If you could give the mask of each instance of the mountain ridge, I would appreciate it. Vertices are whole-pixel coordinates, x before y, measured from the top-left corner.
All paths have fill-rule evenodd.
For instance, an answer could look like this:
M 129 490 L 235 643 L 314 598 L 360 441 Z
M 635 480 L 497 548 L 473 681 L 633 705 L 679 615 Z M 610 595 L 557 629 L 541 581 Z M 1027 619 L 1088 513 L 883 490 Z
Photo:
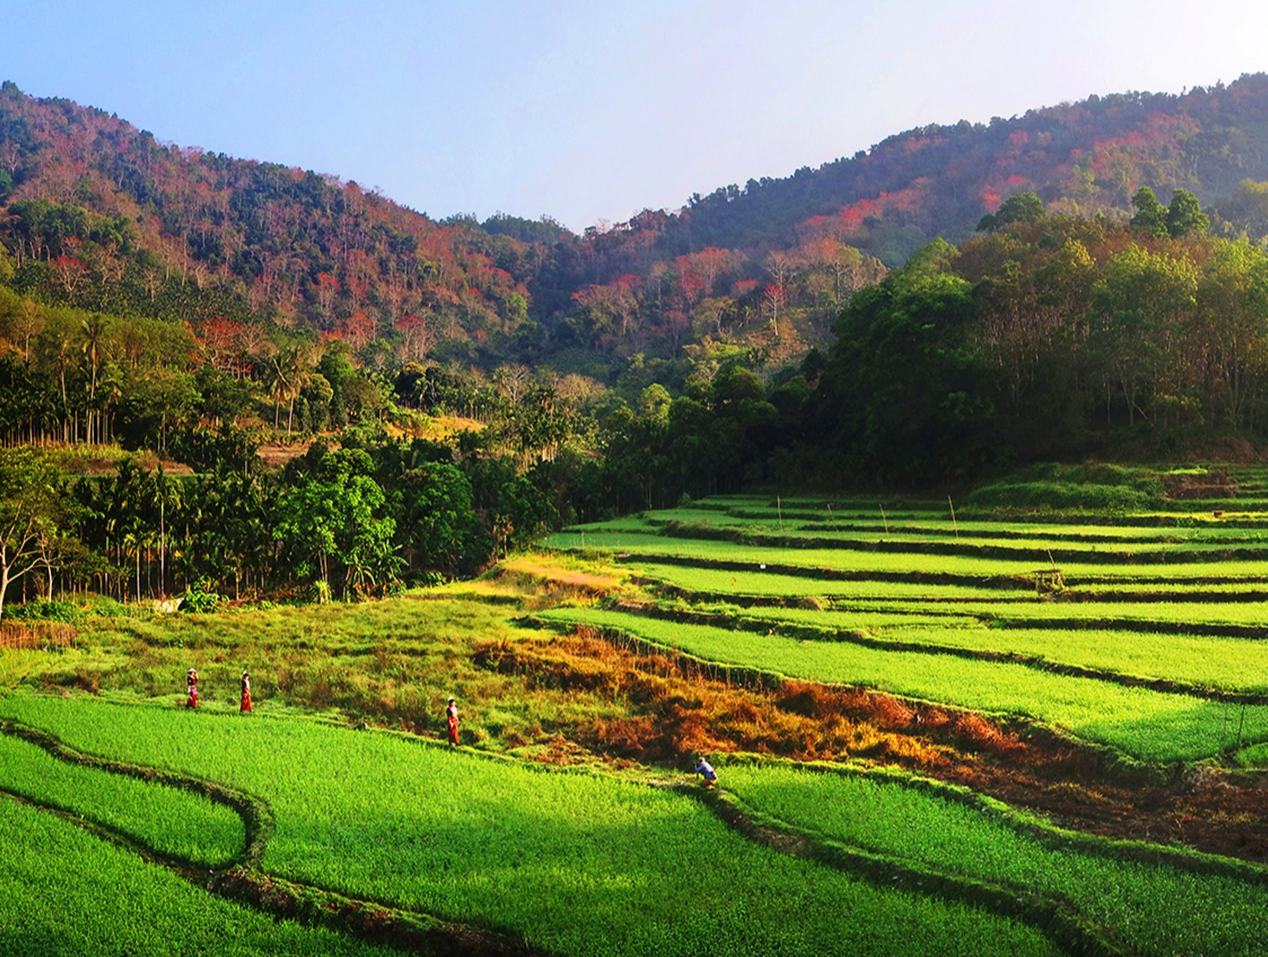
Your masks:
M 417 359 L 489 364 L 508 359 L 549 363 L 564 354 L 589 353 L 599 365 L 639 352 L 673 356 L 686 343 L 730 341 L 781 361 L 824 341 L 833 318 L 850 295 L 938 235 L 959 242 L 1009 195 L 1033 190 L 1057 213 L 1123 215 L 1136 188 L 1150 184 L 1163 195 L 1180 187 L 1236 213 L 1216 224 L 1228 232 L 1265 218 L 1229 199 L 1243 182 L 1268 179 L 1268 74 L 1177 94 L 1130 93 L 1095 96 L 984 123 L 931 124 L 891 135 L 867 150 L 778 178 L 766 177 L 692 196 L 680 210 L 643 210 L 624 223 L 574 234 L 553 221 L 499 214 L 480 222 L 465 215 L 439 220 L 334 175 L 162 143 L 113 114 L 60 98 L 30 98 L 9 82 L 0 87 L 0 238 L 9 254 L 8 281 L 20 291 L 52 303 L 178 319 L 260 319 L 348 342 L 360 352 L 388 343 Z

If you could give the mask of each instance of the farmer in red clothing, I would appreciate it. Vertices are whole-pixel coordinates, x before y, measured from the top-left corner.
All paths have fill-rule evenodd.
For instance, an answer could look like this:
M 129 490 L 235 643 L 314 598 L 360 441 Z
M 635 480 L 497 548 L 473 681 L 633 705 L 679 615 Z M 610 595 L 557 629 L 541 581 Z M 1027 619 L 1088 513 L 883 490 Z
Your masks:
M 194 668 L 190 668 L 187 673 L 187 707 L 194 710 L 198 705 L 198 673 Z
M 240 713 L 248 713 L 253 711 L 249 676 L 248 672 L 244 670 L 241 677 L 241 696 Z
M 459 721 L 458 712 L 455 699 L 451 696 L 448 700 L 447 712 L 447 723 L 449 743 L 453 746 L 459 745 Z

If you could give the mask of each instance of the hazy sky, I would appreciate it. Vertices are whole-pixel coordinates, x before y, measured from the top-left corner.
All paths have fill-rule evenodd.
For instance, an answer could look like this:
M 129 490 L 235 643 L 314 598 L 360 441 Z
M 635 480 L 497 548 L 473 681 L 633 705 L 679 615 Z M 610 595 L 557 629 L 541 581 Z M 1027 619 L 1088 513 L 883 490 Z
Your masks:
M 678 207 L 690 194 L 764 175 L 778 176 L 865 148 L 889 134 L 921 124 L 1014 115 L 1032 107 L 1127 89 L 1178 91 L 1268 69 L 1268 3 L 975 0 L 970 2 L 764 0 L 531 2 L 282 2 L 278 0 L 95 3 L 0 0 L 0 23 L 6 27 L 0 74 L 36 96 L 63 96 L 116 113 L 167 141 L 336 173 L 438 217 L 454 212 L 550 214 L 577 229 L 602 218 L 621 221 L 643 207 Z

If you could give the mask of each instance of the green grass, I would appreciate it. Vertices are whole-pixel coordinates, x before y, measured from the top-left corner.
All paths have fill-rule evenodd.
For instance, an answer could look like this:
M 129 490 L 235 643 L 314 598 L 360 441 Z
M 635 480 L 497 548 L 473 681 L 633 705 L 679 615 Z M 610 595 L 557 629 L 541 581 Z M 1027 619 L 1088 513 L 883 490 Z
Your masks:
M 191 792 L 93 768 L 75 765 L 58 759 L 32 743 L 0 733 L 0 787 L 83 816 L 121 832 L 158 851 L 197 863 L 219 866 L 230 862 L 243 848 L 245 838 L 242 823 L 235 811 Z
M 1159 602 L 1038 601 L 1033 586 L 1020 580 L 1014 588 L 861 579 L 857 580 L 818 579 L 810 575 L 788 575 L 765 571 L 735 571 L 702 565 L 659 564 L 654 562 L 630 561 L 623 566 L 637 574 L 687 591 L 706 594 L 763 597 L 827 597 L 846 600 L 882 600 L 895 603 L 928 599 L 950 603 L 981 601 L 984 610 L 987 606 L 1033 608 L 1036 616 L 1097 616 L 1098 613 L 1077 611 L 1083 607 L 1102 609 L 1106 617 L 1115 617 L 1115 609 L 1138 606 L 1144 609 L 1157 607 L 1165 619 L 1170 613 L 1185 621 L 1185 607 L 1202 606 L 1202 616 L 1215 612 L 1216 619 L 1236 623 L 1253 622 L 1254 609 L 1263 607 L 1255 603 L 1219 602 L 1178 602 L 1168 605 L 1167 598 L 1180 594 L 1268 592 L 1268 583 L 1234 581 L 1210 583 L 1139 582 L 1125 581 L 1071 587 L 1071 594 L 1091 592 L 1109 595 L 1128 593 L 1158 596 Z M 1031 612 L 1019 611 L 1019 617 Z
M 1259 601 L 1239 602 L 1231 601 L 1211 602 L 1189 601 L 1168 603 L 1166 591 L 1159 590 L 1157 601 L 1031 601 L 1027 602 L 953 601 L 940 606 L 939 611 L 977 617 L 987 620 L 998 619 L 1011 621 L 1044 620 L 1092 621 L 1137 621 L 1215 625 L 1222 624 L 1268 628 L 1268 606 Z M 927 610 L 918 602 L 898 601 L 879 604 L 869 603 L 868 607 L 917 612 Z
M 1074 665 L 1145 678 L 1156 678 L 1236 691 L 1268 691 L 1268 641 L 1092 629 L 1050 630 L 987 627 L 950 616 L 940 622 L 917 616 L 888 616 L 883 612 L 829 612 L 781 608 L 748 608 L 736 611 L 738 616 L 776 624 L 782 622 L 831 630 L 864 631 L 883 640 L 1037 657 L 1056 664 Z
M 207 893 L 166 869 L 94 837 L 70 823 L 0 796 L 0 850 L 5 864 L 0 869 L 0 953 L 30 957 L 66 957 L 70 955 L 127 955 L 131 957 L 166 957 L 177 954 L 197 954 L 209 957 L 381 957 L 400 952 L 371 946 L 339 934 L 282 921 Z
M 579 530 L 556 533 L 545 540 L 547 548 L 590 550 L 646 557 L 653 562 L 655 556 L 672 556 L 704 562 L 731 561 L 754 565 L 773 564 L 831 571 L 942 574 L 978 577 L 1025 576 L 1047 567 L 1047 561 L 862 551 L 821 548 L 795 548 L 741 544 L 723 540 L 685 539 L 635 532 L 585 532 L 584 544 Z M 1060 571 L 1069 579 L 1166 580 L 1217 577 L 1268 582 L 1268 563 L 1244 560 L 1199 562 L 1178 560 L 1173 563 L 1142 564 L 1077 562 L 1059 562 Z
M 389 725 L 441 734 L 446 697 L 453 694 L 465 702 L 464 742 L 509 747 L 546 742 L 572 728 L 625 716 L 627 708 L 597 695 L 528 683 L 524 677 L 483 668 L 472 659 L 480 642 L 549 640 L 554 635 L 514 626 L 521 601 L 532 598 L 531 590 L 505 596 L 487 582 L 468 582 L 372 602 L 234 609 L 209 614 L 85 620 L 73 647 L 48 651 L 0 650 L 0 689 L 24 686 L 44 690 L 80 689 L 161 697 L 175 705 L 185 700 L 184 673 L 192 665 L 201 672 L 204 707 L 237 710 L 241 669 L 250 668 L 258 713 L 265 714 L 286 708 L 335 713 Z
M 686 605 L 674 601 L 660 605 L 665 609 L 751 619 L 809 625 L 829 631 L 854 632 L 886 636 L 895 628 L 906 629 L 918 626 L 934 629 L 946 629 L 983 628 L 975 617 L 941 612 L 941 606 L 924 606 L 924 611 L 864 606 L 852 609 L 825 611 L 806 608 L 792 608 L 763 606 L 739 607 L 723 603 Z M 908 608 L 913 603 L 904 603 Z
M 959 613 L 992 617 L 1005 617 L 1015 620 L 1029 618 L 1091 619 L 1113 618 L 1135 620 L 1238 624 L 1268 627 L 1268 606 L 1258 601 L 1230 601 L 1208 602 L 1197 601 L 1169 602 L 1165 599 L 1170 589 L 1155 589 L 1158 600 L 1138 601 L 1053 601 L 997 602 L 971 600 L 948 602 L 948 609 Z M 919 610 L 918 602 L 893 602 L 892 606 Z M 1221 585 L 1207 585 L 1205 591 L 1220 589 Z
M 1087 915 L 1111 928 L 1143 953 L 1154 955 L 1197 954 L 1252 955 L 1263 954 L 1262 917 L 1268 910 L 1268 886 L 1227 876 L 1195 873 L 1169 864 L 1124 860 L 1068 845 L 1055 847 L 1038 839 L 1033 832 L 1010 826 L 1003 817 L 929 790 L 906 785 L 891 775 L 844 772 L 819 773 L 786 767 L 736 764 L 719 768 L 723 783 L 751 807 L 777 819 L 851 845 L 973 879 L 1028 888 L 1070 901 Z
M 631 522 L 621 527 L 601 526 L 598 531 L 660 533 L 663 529 L 666 537 L 692 540 L 692 528 L 710 532 L 725 532 L 741 535 L 749 545 L 770 541 L 774 547 L 781 547 L 784 540 L 834 543 L 826 547 L 871 550 L 868 546 L 907 547 L 913 555 L 930 551 L 926 546 L 953 547 L 965 554 L 987 549 L 1015 553 L 1016 560 L 1045 565 L 1048 551 L 1058 554 L 1076 552 L 1090 561 L 1098 558 L 1122 562 L 1139 555 L 1156 562 L 1156 556 L 1190 554 L 1196 558 L 1223 554 L 1235 549 L 1240 553 L 1263 551 L 1268 557 L 1268 539 L 1243 535 L 1212 540 L 1196 537 L 1180 541 L 1161 539 L 1135 541 L 1123 538 L 1110 541 L 1084 539 L 1079 537 L 1018 539 L 934 529 L 906 532 L 898 536 L 883 529 L 777 528 L 751 524 L 694 524 L 670 531 L 669 527 L 651 524 L 641 526 Z M 576 532 L 589 535 L 591 526 Z
M 1126 581 L 1097 583 L 1093 586 L 1074 586 L 1073 591 L 1077 592 L 1110 595 L 1126 593 L 1139 594 L 1143 597 L 1150 598 L 1155 595 L 1164 600 L 1178 594 L 1199 595 L 1203 593 L 1251 593 L 1268 591 L 1263 580 L 1242 581 L 1229 579 L 1212 582 L 1188 582 L 1178 581 L 1156 582 L 1138 582 Z
M 672 522 L 703 529 L 737 532 L 756 538 L 777 537 L 834 540 L 849 542 L 939 543 L 1014 549 L 1019 551 L 1072 550 L 1126 554 L 1143 551 L 1156 552 L 1268 547 L 1268 532 L 1237 527 L 1177 528 L 1154 526 L 1087 526 L 989 521 L 957 521 L 923 517 L 883 522 L 879 517 L 865 522 L 843 520 L 826 514 L 816 521 L 780 521 L 773 515 L 746 512 L 737 516 L 715 511 L 675 509 L 647 512 L 617 520 L 573 527 L 565 532 L 588 533 L 592 531 L 659 533 Z
M 1268 524 L 1262 529 L 1212 524 L 1207 527 L 1178 527 L 1121 523 L 1114 525 L 1081 525 L 1069 523 L 1039 523 L 1011 520 L 963 520 L 953 523 L 947 518 L 915 516 L 901 521 L 892 518 L 886 526 L 878 516 L 864 521 L 829 520 L 826 515 L 812 521 L 779 521 L 767 514 L 665 510 L 634 515 L 620 519 L 570 527 L 558 535 L 589 536 L 593 533 L 635 533 L 695 540 L 692 530 L 746 535 L 749 539 L 814 539 L 852 543 L 875 543 L 910 544 L 914 553 L 925 543 L 954 544 L 966 549 L 977 547 L 1005 548 L 1023 552 L 1058 550 L 1127 555 L 1137 552 L 1201 552 L 1234 549 L 1253 550 L 1268 547 Z
M 523 935 L 535 945 L 563 954 L 825 953 L 1052 954 L 1054 949 L 1037 932 L 978 910 L 871 885 L 824 866 L 770 852 L 730 831 L 700 803 L 677 794 L 591 774 L 548 772 L 375 732 L 356 732 L 299 719 L 240 720 L 173 709 L 114 705 L 93 701 L 12 696 L 0 702 L 0 711 L 42 727 L 85 749 L 222 780 L 266 798 L 276 813 L 276 829 L 263 859 L 264 868 L 284 876 L 465 921 L 490 923 Z
M 905 540 L 907 536 L 935 534 L 954 538 L 957 533 L 985 540 L 1018 541 L 1049 539 L 1060 542 L 1101 542 L 1108 548 L 1119 542 L 1146 544 L 1160 542 L 1207 542 L 1259 544 L 1268 542 L 1268 526 L 1263 530 L 1213 524 L 1208 527 L 1175 527 L 1124 523 L 1117 525 L 1087 525 L 975 519 L 953 521 L 946 519 L 922 517 L 916 520 L 890 521 L 886 524 L 878 517 L 866 520 L 834 521 L 825 517 L 797 526 L 805 531 L 884 532 L 894 539 Z M 713 524 L 731 524 L 719 522 L 715 519 Z
M 1235 744 L 1228 729 L 1226 705 L 1212 701 L 1043 672 L 1019 664 L 970 660 L 947 655 L 873 649 L 842 642 L 803 641 L 776 635 L 758 635 L 709 626 L 682 624 L 598 608 L 563 608 L 540 613 L 547 620 L 616 628 L 700 658 L 790 677 L 836 684 L 865 685 L 898 694 L 993 713 L 1023 715 L 1055 725 L 1089 741 L 1108 745 L 1136 758 L 1151 761 L 1194 761 L 1216 755 Z M 1247 708 L 1242 740 L 1250 742 L 1268 741 L 1268 706 L 1252 706 Z
M 1003 595 L 1019 594 L 1023 597 L 1034 593 L 1023 585 L 1014 591 L 972 586 L 877 581 L 841 581 L 757 571 L 733 571 L 708 567 L 631 562 L 628 567 L 637 574 L 686 590 L 714 594 L 728 594 L 756 596 L 803 597 L 829 596 L 847 598 L 890 598 L 894 599 L 937 598 L 958 599 L 991 598 Z

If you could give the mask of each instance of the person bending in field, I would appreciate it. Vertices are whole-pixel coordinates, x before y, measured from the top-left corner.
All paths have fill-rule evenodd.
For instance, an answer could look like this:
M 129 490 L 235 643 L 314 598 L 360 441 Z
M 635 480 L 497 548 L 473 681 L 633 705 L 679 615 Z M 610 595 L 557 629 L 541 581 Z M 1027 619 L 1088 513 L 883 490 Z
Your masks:
M 451 746 L 455 746 L 459 744 L 459 720 L 455 697 L 448 698 L 448 705 L 446 710 L 447 720 L 448 739 Z
M 198 692 L 198 682 L 199 678 L 196 669 L 190 668 L 187 673 L 187 707 L 193 709 L 197 708 L 199 695 Z
M 701 755 L 693 772 L 702 776 L 702 784 L 705 789 L 710 789 L 714 788 L 717 782 L 717 775 L 711 764 Z
M 248 713 L 253 711 L 253 706 L 251 694 L 249 674 L 245 669 L 241 677 L 241 696 L 240 713 Z

